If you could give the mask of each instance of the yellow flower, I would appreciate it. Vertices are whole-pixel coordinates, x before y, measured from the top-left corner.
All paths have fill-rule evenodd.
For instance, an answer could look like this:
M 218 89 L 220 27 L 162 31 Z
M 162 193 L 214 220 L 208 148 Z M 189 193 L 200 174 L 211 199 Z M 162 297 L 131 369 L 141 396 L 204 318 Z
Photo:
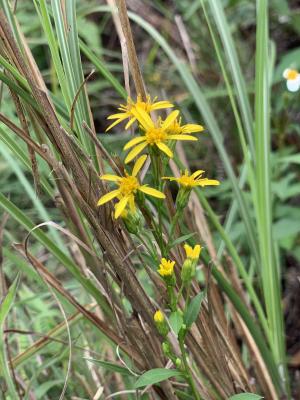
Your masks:
M 213 180 L 206 178 L 201 178 L 201 177 L 205 171 L 201 170 L 196 170 L 193 174 L 189 175 L 187 170 L 184 171 L 186 172 L 179 177 L 164 177 L 161 179 L 167 179 L 171 181 L 175 181 L 179 183 L 182 187 L 189 188 L 191 188 L 197 186 L 201 186 L 201 187 L 214 185 L 218 185 L 221 183 L 217 180 Z
M 161 259 L 161 263 L 159 266 L 158 273 L 162 276 L 169 276 L 173 275 L 174 265 L 175 265 L 175 261 L 171 261 L 164 258 Z
M 160 323 L 164 322 L 165 318 L 164 319 L 164 314 L 159 310 L 158 309 L 155 313 L 153 318 L 156 323 Z
M 196 124 L 189 124 L 181 125 L 181 118 L 176 118 L 174 122 L 172 123 L 168 129 L 168 133 L 171 134 L 185 134 L 198 133 L 203 131 L 204 129 L 204 127 L 200 125 Z
M 194 260 L 198 260 L 200 255 L 201 250 L 201 246 L 198 244 L 193 247 L 195 248 L 193 248 L 187 244 L 184 244 L 184 248 L 186 253 L 186 257 L 191 259 Z
M 138 95 L 135 103 L 129 96 L 126 105 L 120 104 L 120 107 L 117 109 L 122 112 L 115 114 L 111 115 L 106 119 L 111 120 L 115 120 L 106 130 L 106 132 L 116 125 L 129 118 L 129 120 L 124 128 L 127 129 L 136 121 L 136 117 L 133 113 L 135 109 L 141 109 L 148 113 L 157 110 L 161 109 L 175 107 L 168 101 L 160 101 L 156 102 L 156 96 L 152 101 L 149 95 L 147 95 L 146 102 L 142 101 L 141 97 L 142 96 Z
M 125 176 L 119 176 L 107 174 L 100 177 L 103 180 L 111 181 L 116 183 L 120 187 L 106 194 L 100 198 L 97 204 L 99 206 L 104 204 L 112 199 L 117 198 L 120 200 L 115 206 L 115 216 L 116 220 L 120 215 L 121 216 L 125 209 L 128 204 L 131 211 L 134 212 L 135 210 L 135 196 L 138 190 L 139 191 L 149 195 L 162 199 L 166 196 L 161 192 L 157 190 L 146 185 L 140 185 L 137 175 L 144 164 L 148 156 L 144 155 L 139 157 L 134 166 L 131 175 L 125 172 Z
M 298 91 L 300 87 L 300 75 L 298 71 L 294 69 L 288 69 L 285 69 L 283 73 L 283 76 L 286 80 L 287 88 L 289 91 L 294 92 Z
M 179 111 L 174 111 L 163 121 L 159 120 L 155 123 L 145 111 L 137 107 L 133 112 L 141 127 L 145 131 L 144 135 L 135 138 L 131 140 L 124 146 L 124 151 L 134 147 L 129 153 L 124 161 L 127 163 L 134 159 L 146 147 L 155 145 L 160 150 L 165 153 L 168 157 L 173 158 L 173 153 L 166 143 L 170 140 L 188 140 L 197 141 L 196 137 L 184 134 L 170 134 L 167 132 L 178 116 Z

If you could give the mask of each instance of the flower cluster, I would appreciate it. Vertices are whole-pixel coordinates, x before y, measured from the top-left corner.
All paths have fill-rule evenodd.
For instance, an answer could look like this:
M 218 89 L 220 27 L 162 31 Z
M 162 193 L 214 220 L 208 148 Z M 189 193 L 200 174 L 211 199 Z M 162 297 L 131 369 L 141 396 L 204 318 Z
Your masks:
M 114 204 L 115 210 L 114 217 L 116 218 L 128 216 L 128 211 L 133 215 L 136 211 L 136 199 L 141 193 L 155 197 L 159 199 L 164 199 L 165 195 L 161 191 L 140 182 L 138 175 L 145 163 L 147 158 L 147 154 L 140 156 L 141 153 L 146 151 L 151 157 L 157 157 L 166 156 L 169 158 L 173 158 L 173 149 L 175 141 L 197 141 L 198 139 L 193 134 L 201 132 L 204 130 L 203 126 L 196 124 L 183 124 L 178 110 L 174 110 L 164 119 L 160 116 L 155 120 L 150 112 L 174 107 L 174 105 L 168 101 L 156 101 L 155 97 L 152 101 L 149 95 L 144 101 L 139 94 L 135 102 L 129 98 L 126 105 L 122 104 L 118 107 L 119 112 L 108 117 L 108 120 L 113 120 L 112 124 L 108 126 L 107 131 L 126 120 L 125 130 L 137 123 L 140 133 L 123 146 L 125 151 L 130 150 L 125 158 L 126 165 L 139 156 L 132 169 L 131 174 L 124 170 L 124 175 L 120 176 L 107 174 L 101 176 L 101 180 L 110 181 L 116 184 L 118 188 L 106 194 L 99 199 L 98 207 L 114 199 L 119 200 Z M 160 177 L 164 179 L 174 180 L 187 189 L 186 198 L 194 186 L 218 185 L 219 181 L 202 178 L 203 171 L 197 171 L 189 176 L 187 171 L 180 177 Z
M 184 243 L 185 257 L 179 266 L 179 260 L 172 260 L 174 253 L 170 250 L 176 246 L 176 229 L 180 230 L 180 222 L 184 216 L 184 209 L 188 202 L 192 190 L 201 187 L 219 185 L 219 181 L 203 177 L 204 171 L 200 170 L 190 173 L 186 170 L 178 177 L 164 176 L 168 159 L 173 158 L 176 141 L 197 141 L 196 133 L 202 132 L 204 128 L 197 124 L 183 124 L 178 110 L 172 110 L 166 117 L 150 115 L 154 111 L 175 107 L 168 101 L 161 101 L 151 100 L 149 95 L 144 99 L 138 95 L 136 101 L 129 99 L 126 105 L 120 105 L 119 112 L 108 117 L 111 122 L 106 131 L 125 121 L 125 129 L 136 127 L 137 134 L 126 143 L 123 150 L 127 152 L 125 159 L 125 169 L 132 160 L 136 160 L 130 171 L 126 169 L 122 175 L 103 174 L 101 180 L 111 182 L 118 187 L 103 195 L 98 202 L 98 207 L 114 199 L 115 219 L 121 217 L 127 230 L 142 242 L 152 261 L 160 259 L 157 263 L 157 272 L 165 286 L 166 291 L 164 293 L 166 310 L 157 309 L 153 316 L 153 322 L 157 330 L 163 339 L 162 348 L 164 355 L 172 361 L 175 368 L 182 373 L 189 385 L 193 379 L 189 374 L 189 369 L 186 361 L 187 357 L 184 341 L 188 332 L 200 311 L 200 304 L 198 299 L 196 309 L 190 298 L 194 287 L 192 282 L 196 275 L 196 271 L 202 247 L 197 243 L 193 248 L 188 243 Z M 155 202 L 152 210 L 146 202 L 143 196 L 148 195 L 161 200 L 165 199 L 164 188 L 167 180 L 176 182 L 179 186 L 175 204 L 175 212 L 169 224 L 165 226 L 162 206 Z M 175 334 L 178 340 L 181 356 L 174 352 L 170 337 L 170 331 Z M 148 167 L 154 188 L 141 183 Z M 150 239 L 143 222 L 143 216 L 151 230 Z M 153 208 L 157 214 L 157 218 L 152 218 Z M 153 246 L 152 239 L 154 239 L 157 246 Z M 157 257 L 157 248 L 161 256 Z M 143 174 L 140 173 L 143 168 Z

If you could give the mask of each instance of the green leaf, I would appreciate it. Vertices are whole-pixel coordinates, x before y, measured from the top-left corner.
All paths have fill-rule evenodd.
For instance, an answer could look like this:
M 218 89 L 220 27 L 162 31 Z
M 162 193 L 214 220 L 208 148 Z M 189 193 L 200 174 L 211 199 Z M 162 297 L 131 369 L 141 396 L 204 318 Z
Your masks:
M 187 234 L 186 234 L 178 238 L 169 244 L 169 248 L 172 248 L 177 245 L 183 242 L 187 241 L 196 234 L 195 233 L 195 232 Z
M 132 374 L 129 369 L 128 369 L 117 364 L 111 362 L 93 359 L 88 358 L 84 358 L 88 361 L 93 362 L 91 363 L 97 364 L 101 366 L 105 369 L 109 371 L 116 372 L 122 375 L 127 375 L 132 376 Z
M 134 386 L 135 389 L 145 386 L 154 384 L 168 379 L 172 377 L 178 377 L 182 376 L 182 373 L 176 370 L 172 370 L 161 368 L 157 368 L 148 371 L 141 375 L 135 383 Z
M 176 390 L 175 392 L 177 396 L 180 400 L 194 400 L 194 397 L 191 396 L 184 392 L 180 390 Z
M 280 240 L 287 237 L 293 236 L 297 236 L 297 235 L 300 231 L 300 226 L 299 221 L 293 219 L 287 218 L 283 218 L 278 221 L 273 225 L 274 239 L 276 240 Z
M 192 300 L 189 305 L 188 308 L 185 313 L 184 320 L 187 327 L 190 327 L 196 320 L 200 311 L 202 302 L 205 297 L 206 293 L 205 291 L 198 293 Z
M 0 306 L 0 369 L 2 372 L 4 378 L 7 385 L 8 390 L 8 394 L 12 400 L 18 399 L 18 396 L 16 392 L 14 383 L 10 374 L 9 365 L 6 355 L 5 343 L 3 335 L 3 331 L 6 318 L 13 304 L 16 294 L 20 280 L 20 275 L 19 273 L 10 287 L 5 297 Z
M 242 394 L 237 394 L 233 396 L 230 397 L 229 400 L 256 400 L 263 399 L 263 397 L 259 395 L 251 393 L 240 393 Z
M 283 157 L 278 160 L 278 162 L 285 163 L 293 163 L 300 164 L 300 154 L 298 153 L 299 154 L 295 154 Z M 300 56 L 300 53 L 299 54 Z
M 176 335 L 177 336 L 180 329 L 183 323 L 183 319 L 182 314 L 178 311 L 174 312 L 172 312 L 169 318 L 169 321 L 172 329 Z

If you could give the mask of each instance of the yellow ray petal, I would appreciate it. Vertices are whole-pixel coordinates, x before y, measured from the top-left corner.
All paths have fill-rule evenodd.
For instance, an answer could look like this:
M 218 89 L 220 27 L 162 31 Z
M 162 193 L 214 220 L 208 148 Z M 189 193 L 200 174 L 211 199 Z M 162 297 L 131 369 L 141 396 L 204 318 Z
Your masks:
M 197 181 L 196 185 L 199 186 L 203 187 L 206 186 L 211 186 L 209 185 L 215 186 L 220 185 L 220 182 L 217 180 L 213 180 L 205 178 L 203 179 L 201 179 Z
M 162 143 L 163 142 L 160 142 L 156 143 L 157 147 L 167 155 L 168 157 L 173 158 L 173 153 L 166 144 Z
M 161 126 L 162 129 L 167 129 L 175 120 L 178 116 L 179 115 L 179 111 L 178 110 L 174 110 L 176 111 L 171 112 L 165 120 Z
M 125 164 L 126 164 L 133 160 L 139 153 L 143 151 L 143 150 L 147 145 L 147 143 L 141 143 L 135 147 L 130 151 L 125 159 Z
M 125 119 L 119 119 L 113 122 L 113 123 L 106 128 L 105 132 L 107 132 L 112 128 L 123 121 Z
M 182 127 L 182 132 L 185 133 L 193 133 L 200 132 L 204 130 L 204 127 L 200 125 L 196 124 L 187 124 L 183 126 Z
M 101 176 L 100 177 L 101 180 L 105 180 L 110 181 L 117 182 L 121 180 L 121 177 L 119 176 L 114 175 L 110 174 L 105 174 Z
M 134 194 L 133 196 L 132 194 L 129 198 L 129 207 L 131 212 L 134 213 L 136 209 L 135 204 Z
M 173 140 L 183 140 L 196 141 L 199 139 L 195 137 L 194 136 L 182 134 L 177 134 L 179 135 L 173 134 L 175 135 L 168 135 L 168 139 Z
M 126 150 L 144 141 L 145 141 L 146 137 L 144 136 L 139 136 L 141 137 L 136 137 L 132 139 L 127 143 L 126 144 L 123 149 L 124 150 Z
M 137 189 L 139 190 L 146 194 L 162 199 L 166 198 L 165 197 L 164 193 L 161 192 L 153 188 L 146 186 L 148 185 L 144 185 L 142 186 L 141 186 Z
M 111 200 L 116 197 L 120 194 L 120 190 L 118 189 L 116 190 L 114 190 L 106 194 L 99 199 L 97 205 L 100 206 Z
M 161 179 L 167 180 L 165 179 L 167 179 L 171 181 L 177 180 L 179 178 L 173 177 L 162 177 Z
M 151 110 L 155 110 L 167 108 L 171 108 L 175 106 L 171 103 L 167 101 L 160 101 L 155 103 L 151 106 Z
M 125 127 L 125 130 L 129 129 L 129 128 L 136 120 L 135 116 L 134 118 L 133 116 L 128 122 Z
M 107 117 L 108 120 L 115 119 L 122 119 L 122 120 L 126 119 L 130 117 L 130 115 L 131 114 L 127 113 L 122 112 L 122 113 L 113 114 Z
M 115 212 L 114 216 L 116 220 L 120 215 L 121 215 L 125 208 L 129 200 L 129 197 L 127 196 L 125 197 L 123 197 L 115 206 Z
M 132 109 L 132 114 L 134 115 L 145 130 L 149 130 L 153 128 L 154 127 L 154 123 L 148 113 L 144 110 L 143 109 L 136 106 L 136 107 Z
M 206 171 L 203 170 L 198 170 L 194 172 L 191 176 L 191 177 L 195 178 L 201 175 Z
M 140 170 L 143 166 L 147 158 L 147 155 L 141 155 L 143 156 L 139 157 L 137 161 L 136 161 L 132 171 L 132 176 L 136 177 Z

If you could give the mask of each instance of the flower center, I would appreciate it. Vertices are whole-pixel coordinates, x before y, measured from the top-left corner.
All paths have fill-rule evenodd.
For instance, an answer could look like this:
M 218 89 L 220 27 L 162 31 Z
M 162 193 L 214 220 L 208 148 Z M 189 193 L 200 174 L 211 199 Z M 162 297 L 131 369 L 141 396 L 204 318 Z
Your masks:
M 178 183 L 183 186 L 187 187 L 191 187 L 194 186 L 195 181 L 193 177 L 185 175 L 183 175 L 179 178 L 178 179 Z
M 131 194 L 135 193 L 139 186 L 139 183 L 136 177 L 131 176 L 127 176 L 122 178 L 119 185 L 120 187 L 121 195 L 124 196 L 128 196 Z
M 152 104 L 150 104 L 152 103 L 148 101 L 146 102 L 140 101 L 135 105 L 139 108 L 143 109 L 145 112 L 150 113 Z
M 173 124 L 169 127 L 167 131 L 168 131 L 168 134 L 181 134 L 182 132 L 182 128 L 180 124 L 176 119 Z
M 145 132 L 147 143 L 151 145 L 161 142 L 165 141 L 167 138 L 167 134 L 163 129 L 159 128 L 154 128 L 149 130 Z
M 287 79 L 289 80 L 293 80 L 297 79 L 298 75 L 298 72 L 295 70 L 289 70 L 287 75 Z

